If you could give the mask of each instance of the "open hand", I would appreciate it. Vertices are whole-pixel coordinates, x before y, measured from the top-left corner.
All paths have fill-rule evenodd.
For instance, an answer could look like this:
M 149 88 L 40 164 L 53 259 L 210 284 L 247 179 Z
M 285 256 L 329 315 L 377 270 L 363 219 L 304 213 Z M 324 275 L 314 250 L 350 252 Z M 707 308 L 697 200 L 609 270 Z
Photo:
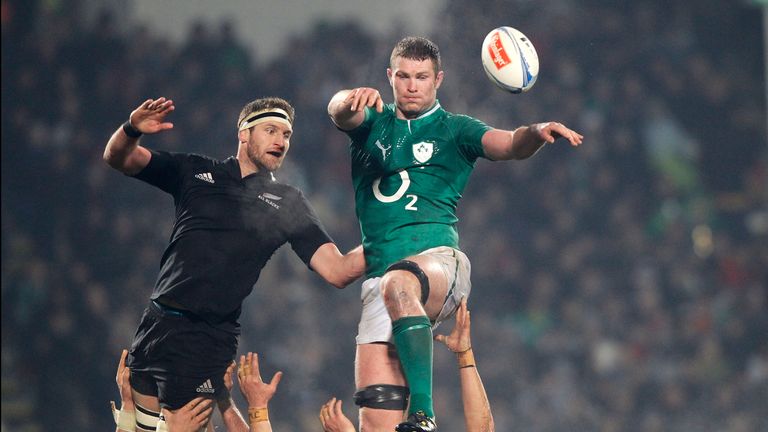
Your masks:
M 245 355 L 241 355 L 238 371 L 238 382 L 242 393 L 248 402 L 249 407 L 265 408 L 275 393 L 283 373 L 279 371 L 275 373 L 272 379 L 269 383 L 265 383 L 260 376 L 258 354 L 250 352 Z
M 171 112 L 176 110 L 172 100 L 161 97 L 157 99 L 148 99 L 141 104 L 138 108 L 131 112 L 129 119 L 132 126 L 144 134 L 153 134 L 164 130 L 173 128 L 173 123 L 165 121 L 165 117 Z
M 470 313 L 467 307 L 467 299 L 463 298 L 457 311 L 455 317 L 455 325 L 450 335 L 446 336 L 441 334 L 435 336 L 435 340 L 443 343 L 453 352 L 458 353 L 468 351 L 471 347 L 470 322 Z
M 577 146 L 581 144 L 584 136 L 572 130 L 560 123 L 555 122 L 537 123 L 533 129 L 536 134 L 538 134 L 540 138 L 548 143 L 554 143 L 557 138 L 566 138 L 573 146 Z
M 355 428 L 351 421 L 345 416 L 342 410 L 342 401 L 333 397 L 321 407 L 319 418 L 322 424 L 324 432 L 355 432 Z

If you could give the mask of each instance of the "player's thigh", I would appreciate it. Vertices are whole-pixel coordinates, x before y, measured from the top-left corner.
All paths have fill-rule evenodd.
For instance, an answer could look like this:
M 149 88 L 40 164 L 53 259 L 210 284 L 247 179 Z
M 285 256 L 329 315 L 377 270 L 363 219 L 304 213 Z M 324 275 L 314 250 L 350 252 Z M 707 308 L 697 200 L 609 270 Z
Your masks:
M 385 384 L 407 386 L 396 351 L 392 345 L 385 343 L 370 343 L 357 345 L 355 374 L 356 386 L 359 389 L 378 384 Z M 360 432 L 391 432 L 403 419 L 404 411 L 396 410 L 377 409 L 363 406 L 359 411 L 359 418 Z
M 145 408 L 160 413 L 160 405 L 157 396 L 146 395 L 133 390 L 132 393 L 134 403 L 139 405 Z
M 358 389 L 377 384 L 386 384 L 406 386 L 406 382 L 403 374 L 398 356 L 396 351 L 392 345 L 387 343 L 369 343 L 357 345 L 355 367 L 355 382 Z
M 157 396 L 144 394 L 133 389 L 132 390 L 132 397 L 136 407 L 136 432 L 150 432 L 156 429 L 161 409 Z
M 449 287 L 449 280 L 442 262 L 431 255 L 415 255 L 407 259 L 418 264 L 421 269 L 426 275 L 429 281 L 429 295 L 426 303 L 423 308 L 430 319 L 435 319 L 442 309 Z

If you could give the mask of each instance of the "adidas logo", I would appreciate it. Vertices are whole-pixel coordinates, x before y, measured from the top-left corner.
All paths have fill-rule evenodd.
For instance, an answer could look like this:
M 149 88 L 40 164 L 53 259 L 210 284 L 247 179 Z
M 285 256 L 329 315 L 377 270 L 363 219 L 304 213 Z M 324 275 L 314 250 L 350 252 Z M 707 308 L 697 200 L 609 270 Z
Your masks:
M 215 183 L 215 182 L 210 172 L 205 172 L 207 173 L 200 173 L 195 175 L 194 177 L 201 180 L 205 181 L 209 183 Z
M 211 379 L 207 379 L 204 383 L 197 387 L 196 392 L 199 393 L 208 393 L 213 394 L 215 391 L 210 380 Z

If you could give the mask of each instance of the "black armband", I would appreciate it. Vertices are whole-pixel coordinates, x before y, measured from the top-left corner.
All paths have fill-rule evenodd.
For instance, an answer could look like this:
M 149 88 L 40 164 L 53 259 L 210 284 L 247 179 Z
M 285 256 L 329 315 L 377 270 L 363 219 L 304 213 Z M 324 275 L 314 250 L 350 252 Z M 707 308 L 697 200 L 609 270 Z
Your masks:
M 123 122 L 122 128 L 124 132 L 128 137 L 135 138 L 139 138 L 143 133 L 136 128 L 131 125 L 130 120 L 129 120 L 124 123 Z

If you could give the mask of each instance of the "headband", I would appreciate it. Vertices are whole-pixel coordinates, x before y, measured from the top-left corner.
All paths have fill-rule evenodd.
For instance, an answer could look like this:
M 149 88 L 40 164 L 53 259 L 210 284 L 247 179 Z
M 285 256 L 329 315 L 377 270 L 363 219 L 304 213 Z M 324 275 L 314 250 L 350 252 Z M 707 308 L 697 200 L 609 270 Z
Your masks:
M 260 123 L 272 120 L 282 123 L 290 127 L 292 126 L 288 114 L 284 110 L 277 108 L 271 108 L 254 112 L 243 119 L 239 127 L 239 131 L 248 129 Z

